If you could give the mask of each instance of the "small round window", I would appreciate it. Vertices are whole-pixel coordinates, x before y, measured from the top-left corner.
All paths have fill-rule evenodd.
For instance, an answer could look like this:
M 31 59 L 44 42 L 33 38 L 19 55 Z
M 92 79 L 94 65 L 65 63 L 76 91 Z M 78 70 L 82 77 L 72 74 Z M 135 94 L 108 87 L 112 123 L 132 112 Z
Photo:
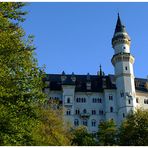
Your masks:
M 126 47 L 124 46 L 121 48 L 126 49 Z

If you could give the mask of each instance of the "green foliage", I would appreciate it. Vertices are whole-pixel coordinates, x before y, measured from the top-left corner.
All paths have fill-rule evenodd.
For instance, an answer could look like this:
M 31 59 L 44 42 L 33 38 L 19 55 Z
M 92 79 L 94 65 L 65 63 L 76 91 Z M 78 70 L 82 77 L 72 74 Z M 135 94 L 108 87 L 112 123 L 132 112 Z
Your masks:
M 40 114 L 38 127 L 35 127 L 34 132 L 34 139 L 36 142 L 35 146 L 36 145 L 49 146 L 47 145 L 54 146 L 62 146 L 62 145 L 66 146 L 71 144 L 70 141 L 71 136 L 68 130 L 66 129 L 69 129 L 65 126 L 64 125 L 62 113 L 62 110 L 56 110 L 56 111 L 49 108 L 40 108 L 39 113 Z
M 86 127 L 85 126 L 81 126 L 75 129 L 73 129 L 72 134 L 73 138 L 72 136 L 72 145 L 83 146 L 92 146 L 96 145 L 96 141 L 92 135 L 93 134 L 89 134 L 87 131 Z
M 2 2 L 0 5 L 0 65 L 0 123 L 0 145 L 32 145 L 33 142 L 32 137 L 32 132 L 33 128 L 38 122 L 37 107 L 38 109 L 37 103 L 41 103 L 45 97 L 42 91 L 42 85 L 43 87 L 42 81 L 43 75 L 41 71 L 37 66 L 37 60 L 34 58 L 33 53 L 34 46 L 32 44 L 32 37 L 28 37 L 28 39 L 24 43 L 25 38 L 24 37 L 25 34 L 22 28 L 18 25 L 20 21 L 24 21 L 23 17 L 26 13 L 21 11 L 21 9 L 26 3 L 10 3 Z M 17 20 L 17 24 L 13 20 Z
M 120 127 L 119 132 L 119 145 L 126 146 L 147 146 L 148 144 L 148 110 L 141 110 L 137 109 L 134 113 L 129 114 L 127 118 L 122 124 Z
M 29 36 L 26 40 L 24 30 L 18 25 L 26 19 L 24 19 L 26 12 L 22 12 L 22 8 L 27 4 L 23 3 L 0 2 L 0 7 L 0 145 L 18 145 L 16 146 L 23 145 L 21 146 L 30 145 L 69 145 L 69 140 L 67 134 L 66 129 L 63 128 L 63 124 L 61 118 L 58 114 L 49 109 L 42 108 L 44 102 L 46 97 L 44 93 L 42 92 L 43 84 L 42 80 L 44 76 L 44 72 L 42 68 L 38 68 L 37 60 L 34 56 L 34 50 L 35 48 L 33 44 L 33 36 Z
M 116 145 L 116 142 L 117 130 L 116 126 L 113 120 L 108 120 L 110 121 L 105 121 L 100 123 L 99 126 L 99 130 L 97 134 L 98 134 L 98 137 L 99 145 L 104 146 L 111 146 Z

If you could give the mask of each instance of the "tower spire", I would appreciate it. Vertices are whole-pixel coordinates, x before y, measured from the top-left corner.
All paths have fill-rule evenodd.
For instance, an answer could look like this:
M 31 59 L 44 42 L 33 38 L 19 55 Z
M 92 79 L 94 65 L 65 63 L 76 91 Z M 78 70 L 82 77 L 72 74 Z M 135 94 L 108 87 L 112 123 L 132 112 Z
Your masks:
M 124 42 L 124 43 L 129 45 L 130 47 L 130 41 L 131 41 L 129 36 L 127 32 L 126 31 L 125 26 L 122 24 L 119 13 L 118 12 L 118 16 L 116 26 L 112 40 L 113 49 L 115 46 L 116 45 L 118 44 L 119 46 L 119 44 Z
M 114 35 L 118 32 L 126 32 L 125 27 L 122 23 L 120 17 L 119 13 L 118 12 L 118 17 L 115 30 Z

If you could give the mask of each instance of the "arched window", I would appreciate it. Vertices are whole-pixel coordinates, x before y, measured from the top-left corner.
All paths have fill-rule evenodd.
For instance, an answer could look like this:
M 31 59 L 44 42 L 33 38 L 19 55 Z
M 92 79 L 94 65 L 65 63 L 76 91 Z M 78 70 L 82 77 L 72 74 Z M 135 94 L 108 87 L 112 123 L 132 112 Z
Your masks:
M 77 126 L 79 125 L 79 120 L 77 119 L 74 120 L 74 125 Z
M 67 115 L 71 115 L 71 110 L 68 109 L 66 112 Z
M 85 108 L 83 111 L 84 114 L 88 112 L 87 111 Z
M 92 122 L 91 122 L 93 127 L 97 126 L 96 125 L 96 120 L 93 119 Z
M 92 115 L 96 115 L 96 110 L 92 110 Z
M 87 119 L 83 120 L 83 125 L 86 126 L 87 126 L 87 120 L 85 120 Z
M 70 103 L 70 98 L 67 98 L 67 103 Z
M 110 107 L 110 112 L 113 112 L 113 107 Z
M 80 112 L 79 109 L 76 109 L 75 112 L 76 115 L 79 115 Z

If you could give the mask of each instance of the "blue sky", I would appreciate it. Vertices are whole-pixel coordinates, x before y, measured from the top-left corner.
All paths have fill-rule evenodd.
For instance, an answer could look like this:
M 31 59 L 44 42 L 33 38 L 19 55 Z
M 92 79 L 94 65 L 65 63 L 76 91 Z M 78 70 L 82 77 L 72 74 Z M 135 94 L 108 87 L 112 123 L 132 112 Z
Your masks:
M 131 38 L 131 52 L 135 58 L 134 71 L 136 77 L 140 77 L 145 78 L 148 74 L 148 2 L 143 3 L 109 2 L 92 2 L 94 3 L 86 2 L 83 3 L 79 2 L 65 2 L 61 3 L 57 2 L 33 2 L 25 8 L 30 13 L 26 16 L 26 20 L 23 24 L 23 27 L 28 34 L 32 34 L 36 37 L 34 43 L 36 47 L 36 52 L 39 66 L 46 65 L 45 73 L 62 73 L 63 69 L 66 73 L 70 74 L 73 72 L 76 74 L 87 74 L 88 72 L 91 74 L 96 74 L 99 69 L 99 65 L 101 64 L 102 68 L 106 75 L 114 73 L 114 68 L 111 63 L 111 59 L 115 51 L 112 48 L 111 41 L 114 31 L 117 19 L 117 14 L 119 11 L 122 22 L 126 27 L 127 31 Z

